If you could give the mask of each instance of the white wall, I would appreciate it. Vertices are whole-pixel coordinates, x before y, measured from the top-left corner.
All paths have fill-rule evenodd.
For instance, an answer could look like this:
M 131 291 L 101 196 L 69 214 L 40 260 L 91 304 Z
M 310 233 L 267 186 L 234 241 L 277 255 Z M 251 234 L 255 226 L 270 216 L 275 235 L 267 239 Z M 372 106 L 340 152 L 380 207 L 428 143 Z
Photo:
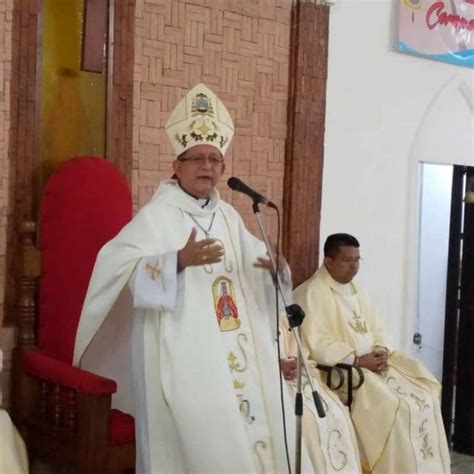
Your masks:
M 359 238 L 364 259 L 358 279 L 373 298 L 383 316 L 397 346 L 410 349 L 416 314 L 419 177 L 419 161 L 474 165 L 472 105 L 473 70 L 401 54 L 392 50 L 398 0 L 338 0 L 331 10 L 325 146 L 321 227 L 321 245 L 328 234 L 336 232 L 349 232 Z

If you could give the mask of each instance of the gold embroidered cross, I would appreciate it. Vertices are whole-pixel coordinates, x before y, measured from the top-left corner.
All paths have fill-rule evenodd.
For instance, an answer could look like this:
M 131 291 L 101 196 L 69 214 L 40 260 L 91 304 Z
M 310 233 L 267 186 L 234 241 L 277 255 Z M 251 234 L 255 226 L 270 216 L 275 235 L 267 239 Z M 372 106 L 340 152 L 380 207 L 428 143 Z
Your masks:
M 161 272 L 161 268 L 158 263 L 154 264 L 148 263 L 145 268 L 153 281 L 157 279 L 159 276 Z
M 367 325 L 365 321 L 362 323 L 360 319 L 356 318 L 353 318 L 355 322 L 355 324 L 353 324 L 350 322 L 348 322 L 348 323 L 356 333 L 363 334 L 368 332 L 367 327 Z

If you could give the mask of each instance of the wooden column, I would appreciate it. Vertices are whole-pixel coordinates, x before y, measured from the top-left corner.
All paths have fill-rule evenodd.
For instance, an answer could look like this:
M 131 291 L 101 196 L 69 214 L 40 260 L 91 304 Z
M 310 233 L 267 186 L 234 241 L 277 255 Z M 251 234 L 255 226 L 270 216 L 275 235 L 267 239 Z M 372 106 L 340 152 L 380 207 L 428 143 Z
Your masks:
M 288 112 L 288 134 L 285 164 L 284 197 L 284 231 L 283 250 L 292 268 L 295 286 L 307 279 L 316 269 L 318 261 L 322 174 L 324 150 L 325 110 L 327 71 L 329 21 L 329 7 L 302 0 L 296 0 L 293 6 L 292 21 L 289 107 Z
M 18 237 L 16 233 L 17 225 L 25 216 L 31 216 L 33 199 L 36 192 L 33 178 L 37 172 L 36 152 L 37 120 L 37 52 L 38 18 L 38 0 L 19 0 L 14 2 L 12 33 L 12 56 L 11 89 L 6 92 L 10 94 L 10 121 L 8 157 L 9 165 L 9 203 L 7 213 L 7 267 L 5 287 L 5 317 L 2 325 L 11 325 L 14 320 L 14 303 L 16 287 L 14 278 L 15 272 L 15 250 L 18 244 Z
M 131 184 L 132 154 L 133 115 L 133 84 L 135 41 L 135 0 L 115 0 L 112 5 L 113 23 L 113 30 L 109 38 L 108 90 L 107 109 L 108 136 L 107 141 L 107 159 L 119 167 Z

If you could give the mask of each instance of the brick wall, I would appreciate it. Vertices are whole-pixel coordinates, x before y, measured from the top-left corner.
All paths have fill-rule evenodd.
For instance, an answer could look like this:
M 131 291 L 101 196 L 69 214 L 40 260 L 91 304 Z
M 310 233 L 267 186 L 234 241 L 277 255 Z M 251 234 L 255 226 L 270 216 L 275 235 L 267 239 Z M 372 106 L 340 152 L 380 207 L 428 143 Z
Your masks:
M 149 200 L 159 181 L 171 176 L 171 164 L 175 157 L 163 128 L 170 112 L 187 90 L 199 82 L 204 82 L 224 101 L 235 121 L 236 133 L 234 140 L 226 155 L 226 171 L 220 186 L 222 196 L 240 211 L 250 228 L 257 233 L 258 228 L 251 210 L 251 203 L 246 197 L 231 193 L 225 184 L 228 176 L 235 175 L 262 193 L 269 196 L 278 204 L 282 203 L 287 110 L 291 2 L 287 0 L 262 0 L 256 1 L 226 0 L 137 0 L 135 18 L 135 50 L 132 183 L 134 204 L 139 207 Z M 276 217 L 265 212 L 265 221 L 269 231 L 275 236 Z

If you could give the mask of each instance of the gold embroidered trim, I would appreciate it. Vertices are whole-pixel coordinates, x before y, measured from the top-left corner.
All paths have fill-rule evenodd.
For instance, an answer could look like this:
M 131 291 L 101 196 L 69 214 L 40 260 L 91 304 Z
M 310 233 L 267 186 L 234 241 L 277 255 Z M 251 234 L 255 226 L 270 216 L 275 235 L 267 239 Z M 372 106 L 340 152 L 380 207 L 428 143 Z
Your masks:
M 251 415 L 251 408 L 250 403 L 247 399 L 243 399 L 243 395 L 238 395 L 239 401 L 239 409 L 244 419 L 248 424 L 252 424 L 255 420 L 255 416 Z
M 414 400 L 417 406 L 419 411 L 422 411 L 427 408 L 431 408 L 429 406 L 423 398 L 419 397 L 413 393 L 410 393 L 410 398 L 411 396 Z
M 267 445 L 264 441 L 260 440 L 256 442 L 255 441 L 253 448 L 253 449 L 258 461 L 261 474 L 262 473 L 266 472 L 265 471 L 264 463 L 262 458 L 263 454 L 263 453 L 259 451 L 266 451 L 267 449 Z
M 413 400 L 419 413 L 426 409 L 430 409 L 430 406 L 425 399 L 412 392 L 408 393 L 404 391 L 394 377 L 391 376 L 386 379 L 387 386 L 395 393 L 405 400 L 410 408 L 410 398 Z M 423 459 L 434 458 L 434 454 L 432 444 L 429 438 L 429 434 L 426 425 L 429 419 L 425 418 L 421 422 L 418 428 L 418 435 L 421 442 L 421 447 L 419 450 Z M 396 381 L 396 387 L 389 387 L 389 382 Z M 427 390 L 421 387 L 417 387 L 425 391 Z M 414 448 L 413 439 L 411 443 Z M 441 451 L 440 454 L 440 458 L 442 459 Z M 411 437 L 411 428 L 410 430 L 410 439 Z M 444 465 L 443 470 L 444 472 Z
M 241 342 L 242 340 L 247 342 L 247 336 L 241 332 L 237 337 L 237 343 L 242 354 L 243 358 L 243 365 L 241 365 L 233 351 L 229 352 L 227 359 L 229 364 L 230 371 L 242 372 L 246 371 L 248 367 L 248 363 L 247 356 Z
M 346 466 L 348 461 L 348 457 L 346 453 L 340 449 L 336 452 L 342 455 L 343 459 L 339 466 L 335 463 L 333 459 L 331 446 L 331 442 L 336 436 L 336 440 L 333 443 L 335 448 L 337 443 L 342 437 L 341 431 L 337 429 L 333 429 L 329 434 L 327 444 L 327 450 L 329 457 L 330 463 L 334 470 L 339 471 L 343 470 Z
M 386 384 L 392 391 L 393 392 L 402 397 L 408 396 L 407 395 L 407 393 L 403 391 L 402 387 L 399 384 L 395 377 L 391 376 L 388 376 L 386 380 Z M 393 382 L 397 385 L 396 387 L 390 386 L 391 381 L 392 382 Z
M 420 450 L 424 459 L 427 459 L 429 457 L 433 458 L 433 450 L 429 439 L 427 430 L 425 429 L 425 425 L 428 421 L 428 419 L 424 419 L 421 424 L 419 428 L 419 433 L 420 437 L 422 440 L 422 447 Z

